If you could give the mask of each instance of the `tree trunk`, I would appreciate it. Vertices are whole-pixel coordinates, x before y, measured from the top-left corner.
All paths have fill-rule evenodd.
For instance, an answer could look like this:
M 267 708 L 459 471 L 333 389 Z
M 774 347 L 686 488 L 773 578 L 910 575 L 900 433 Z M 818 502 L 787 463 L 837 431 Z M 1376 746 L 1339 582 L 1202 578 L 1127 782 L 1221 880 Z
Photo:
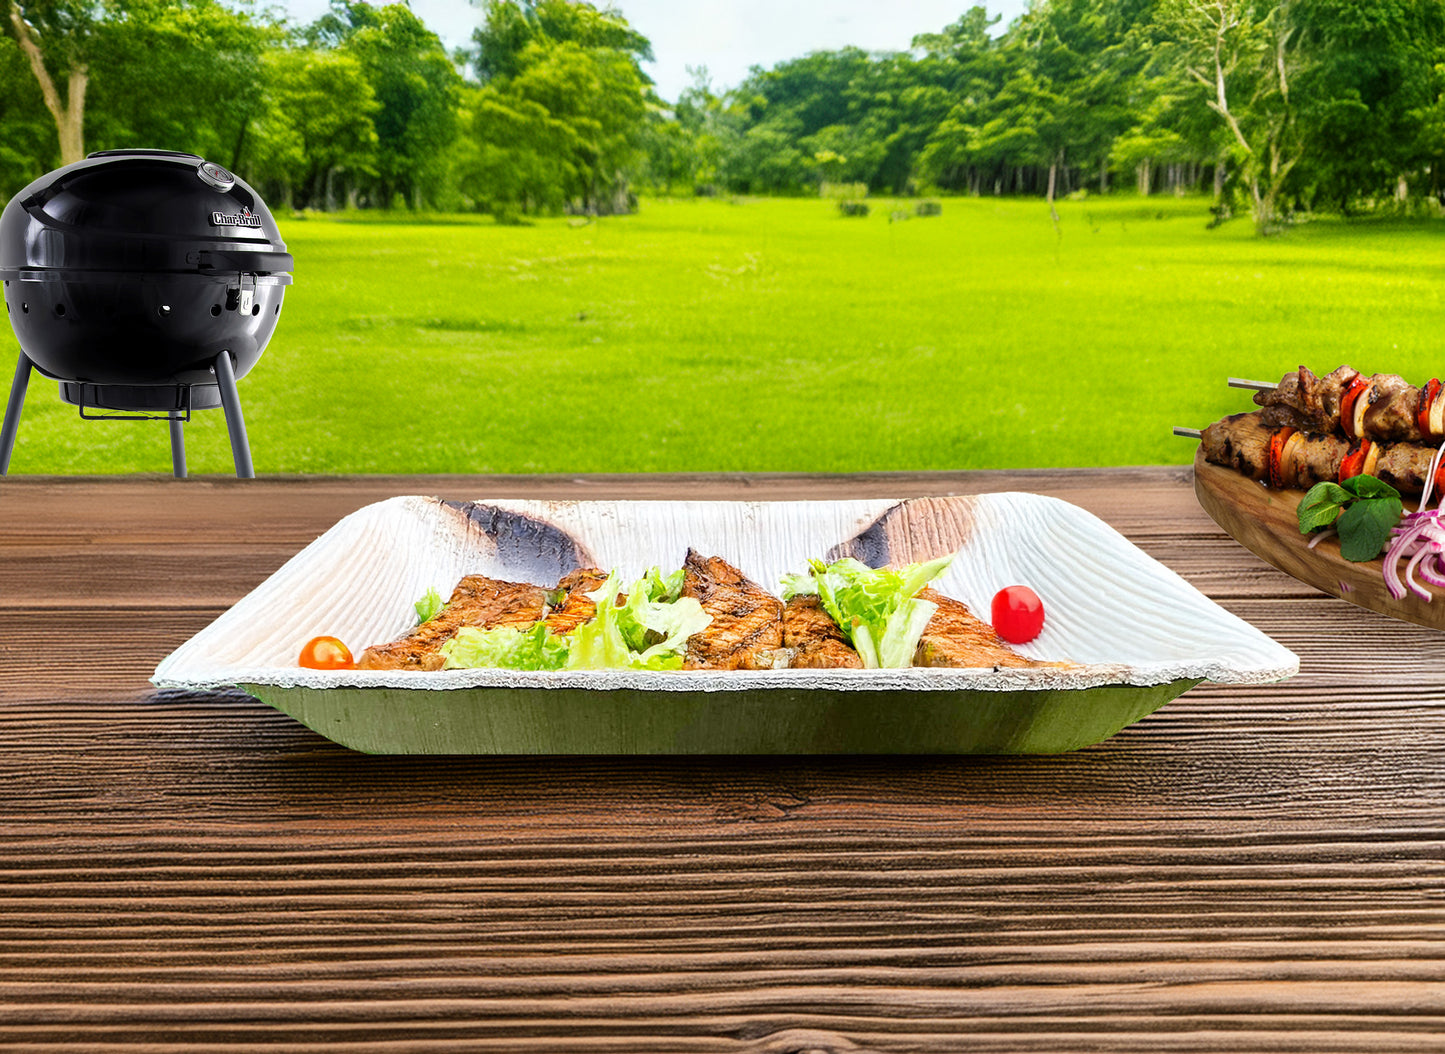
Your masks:
M 56 124 L 61 164 L 67 165 L 84 159 L 83 124 L 85 97 L 88 84 L 88 66 L 77 63 L 69 69 L 66 102 L 62 103 L 55 83 L 45 66 L 42 51 L 30 27 L 25 21 L 17 3 L 10 1 L 10 20 L 15 30 L 19 45 L 26 56 L 40 88 L 44 103 Z
M 1099 180 L 1099 189 L 1101 194 L 1107 193 L 1108 189 L 1109 167 L 1107 158 L 1103 158 L 1100 163 Z
M 1140 197 L 1147 197 L 1150 193 L 1152 180 L 1151 161 L 1147 157 L 1136 166 L 1137 190 Z
M 1049 167 L 1046 197 L 1053 222 L 1058 225 L 1060 218 L 1055 207 L 1055 195 L 1058 171 L 1060 159 L 1056 157 Z
M 1227 167 L 1222 158 L 1215 163 L 1213 178 L 1213 199 L 1216 204 L 1220 204 L 1223 199 L 1227 175 Z

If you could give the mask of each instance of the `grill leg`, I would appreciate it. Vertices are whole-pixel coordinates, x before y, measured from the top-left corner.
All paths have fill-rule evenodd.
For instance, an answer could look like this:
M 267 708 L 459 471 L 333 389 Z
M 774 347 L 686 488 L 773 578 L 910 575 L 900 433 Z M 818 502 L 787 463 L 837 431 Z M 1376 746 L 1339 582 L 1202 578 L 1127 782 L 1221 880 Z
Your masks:
M 169 426 L 171 446 L 173 461 L 173 472 L 176 479 L 187 479 L 187 470 L 183 428 L 184 418 L 179 415 L 171 415 L 169 419 Z
M 3 423 L 0 427 L 0 476 L 7 474 L 22 408 L 32 367 L 31 361 L 24 352 L 20 351 Z
M 215 369 L 232 448 L 237 478 L 254 478 L 255 474 L 249 449 L 248 441 L 233 368 L 229 352 L 223 351 L 215 358 Z

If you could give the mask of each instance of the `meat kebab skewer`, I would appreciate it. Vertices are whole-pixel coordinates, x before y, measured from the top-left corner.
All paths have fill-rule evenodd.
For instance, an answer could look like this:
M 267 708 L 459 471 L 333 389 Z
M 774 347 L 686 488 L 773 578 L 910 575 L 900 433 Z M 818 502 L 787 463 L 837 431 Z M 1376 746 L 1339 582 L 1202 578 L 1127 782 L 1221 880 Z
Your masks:
M 1228 416 L 1204 429 L 1200 436 L 1205 459 L 1277 488 L 1308 489 L 1318 482 L 1336 482 L 1363 474 L 1374 475 L 1406 496 L 1420 496 L 1437 448 L 1409 442 L 1379 443 L 1368 439 L 1355 443 L 1336 435 L 1305 432 L 1288 426 L 1272 426 L 1266 422 L 1262 410 Z M 1445 462 L 1437 470 L 1433 490 L 1440 493 L 1445 481 Z
M 1441 398 L 1442 384 L 1437 378 L 1418 388 L 1395 374 L 1364 375 L 1346 364 L 1320 378 L 1303 366 L 1283 377 L 1277 386 L 1231 379 L 1232 386 L 1258 389 L 1253 400 L 1262 407 L 1261 416 L 1266 425 L 1320 434 L 1338 433 L 1349 439 L 1382 442 L 1438 443 L 1445 438 L 1445 398 Z

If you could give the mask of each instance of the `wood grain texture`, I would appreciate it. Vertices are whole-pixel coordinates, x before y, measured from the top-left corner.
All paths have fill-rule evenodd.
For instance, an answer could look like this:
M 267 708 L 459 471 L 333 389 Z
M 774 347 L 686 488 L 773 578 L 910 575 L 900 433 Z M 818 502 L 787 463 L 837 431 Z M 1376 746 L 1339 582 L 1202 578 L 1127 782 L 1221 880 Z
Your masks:
M 1201 505 L 1230 536 L 1270 564 L 1314 588 L 1358 606 L 1435 629 L 1445 629 L 1445 603 L 1430 602 L 1411 591 L 1397 599 L 1390 594 L 1383 576 L 1383 559 L 1360 563 L 1348 561 L 1341 555 L 1338 537 L 1325 537 L 1310 548 L 1310 539 L 1300 533 L 1297 509 L 1306 492 L 1295 489 L 1271 490 L 1235 471 L 1205 461 L 1201 447 L 1195 463 L 1195 487 Z M 1411 512 L 1418 502 L 1406 503 Z
M 333 1051 L 710 1052 L 1181 1051 L 1401 1052 L 1445 1050 L 1445 635 L 1340 603 L 1272 569 L 1228 538 L 1198 507 L 1188 471 L 1148 470 L 853 477 L 214 480 L 13 478 L 0 484 L 0 1050 L 61 1051 Z M 448 497 L 899 497 L 1011 489 L 1053 494 L 1092 510 L 1222 604 L 1301 654 L 1299 677 L 1256 689 L 1201 686 L 1095 749 L 1045 758 L 411 758 L 352 755 L 242 694 L 157 694 L 145 682 L 156 662 L 348 511 L 396 493 L 439 493 Z

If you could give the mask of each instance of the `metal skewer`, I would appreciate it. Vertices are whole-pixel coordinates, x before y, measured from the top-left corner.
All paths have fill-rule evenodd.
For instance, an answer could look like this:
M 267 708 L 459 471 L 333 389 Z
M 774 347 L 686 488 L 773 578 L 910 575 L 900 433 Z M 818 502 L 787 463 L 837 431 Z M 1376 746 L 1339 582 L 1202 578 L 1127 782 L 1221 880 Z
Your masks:
M 1199 440 L 1202 436 L 1201 430 L 1193 429 L 1176 426 L 1172 430 L 1174 435 Z
M 1274 383 L 1266 382 L 1230 377 L 1227 382 L 1230 387 L 1253 390 L 1263 391 L 1272 390 L 1279 386 Z

